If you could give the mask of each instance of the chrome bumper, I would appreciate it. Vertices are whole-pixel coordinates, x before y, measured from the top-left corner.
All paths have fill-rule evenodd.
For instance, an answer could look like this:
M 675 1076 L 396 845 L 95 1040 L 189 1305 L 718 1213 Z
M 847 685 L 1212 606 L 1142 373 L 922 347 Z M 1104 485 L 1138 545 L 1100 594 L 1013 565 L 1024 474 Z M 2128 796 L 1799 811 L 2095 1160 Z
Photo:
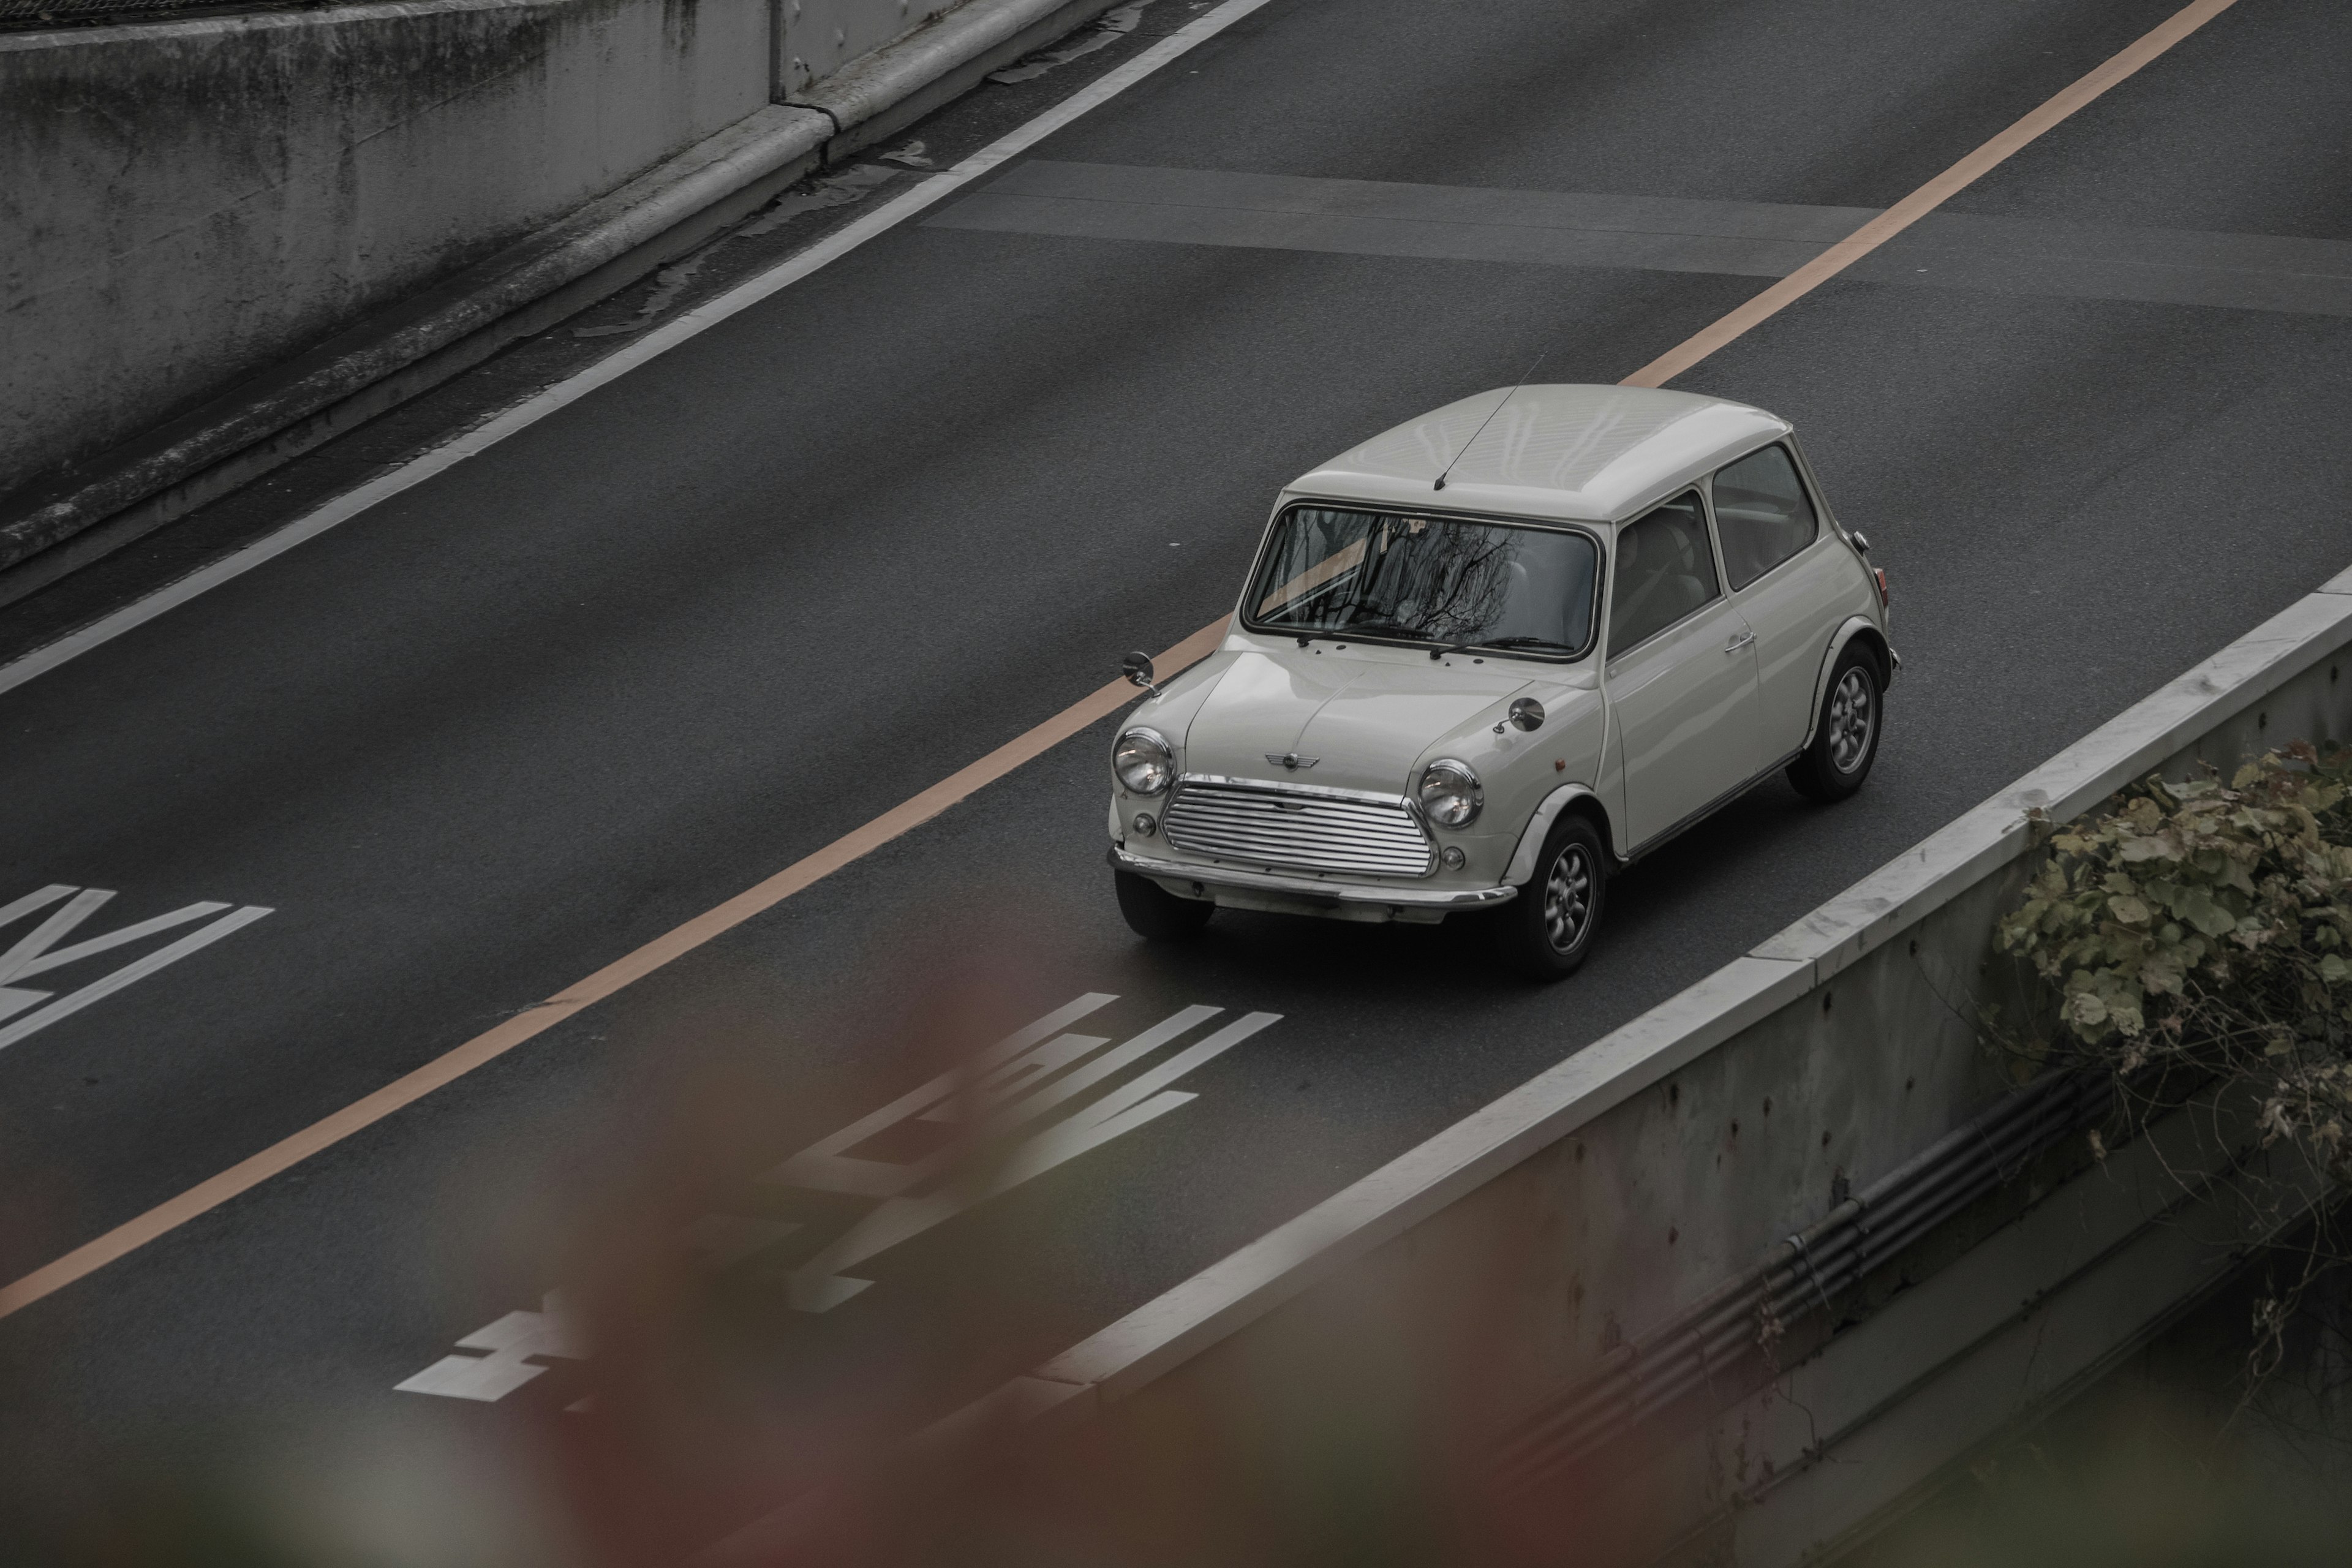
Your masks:
M 1496 907 L 1517 896 L 1518 889 L 1510 886 L 1447 889 L 1330 881 L 1322 879 L 1256 872 L 1147 858 L 1113 847 L 1107 857 L 1114 868 L 1147 877 L 1297 897 L 1327 902 L 1379 905 L 1417 910 L 1464 910 Z

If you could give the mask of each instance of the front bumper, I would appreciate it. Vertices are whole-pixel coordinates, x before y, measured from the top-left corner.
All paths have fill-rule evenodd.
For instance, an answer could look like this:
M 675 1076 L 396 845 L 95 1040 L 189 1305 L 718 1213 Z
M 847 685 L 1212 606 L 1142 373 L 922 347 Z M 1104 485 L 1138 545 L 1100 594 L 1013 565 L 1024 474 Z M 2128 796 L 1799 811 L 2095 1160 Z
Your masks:
M 1440 914 L 1496 907 L 1515 898 L 1520 889 L 1510 886 L 1463 889 L 1411 888 L 1387 884 L 1334 881 L 1319 878 L 1251 871 L 1148 858 L 1115 847 L 1108 851 L 1108 862 L 1118 868 L 1162 881 L 1192 884 L 1203 890 L 1192 896 L 1207 896 L 1206 889 L 1228 889 L 1326 905 L 1383 906 L 1391 910 Z

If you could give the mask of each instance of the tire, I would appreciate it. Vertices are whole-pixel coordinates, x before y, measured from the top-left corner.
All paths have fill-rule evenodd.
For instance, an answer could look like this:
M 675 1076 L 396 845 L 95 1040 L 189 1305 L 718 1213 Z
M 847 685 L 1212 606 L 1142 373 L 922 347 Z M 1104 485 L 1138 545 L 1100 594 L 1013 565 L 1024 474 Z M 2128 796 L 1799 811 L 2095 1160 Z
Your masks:
M 1588 816 L 1570 811 L 1553 824 L 1537 860 L 1534 872 L 1517 897 L 1494 914 L 1500 954 L 1510 968 L 1532 981 L 1548 982 L 1564 978 L 1580 966 L 1591 948 L 1604 910 L 1608 861 L 1600 834 Z
M 1878 749 L 1884 719 L 1883 675 L 1874 653 L 1857 640 L 1849 642 L 1834 666 L 1809 746 L 1786 772 L 1790 783 L 1804 796 L 1824 805 L 1844 799 L 1858 791 L 1869 774 Z
M 1178 942 L 1195 936 L 1205 927 L 1215 907 L 1210 901 L 1181 898 L 1169 892 L 1149 879 L 1129 871 L 1114 869 L 1114 880 L 1120 910 L 1133 932 L 1150 942 Z

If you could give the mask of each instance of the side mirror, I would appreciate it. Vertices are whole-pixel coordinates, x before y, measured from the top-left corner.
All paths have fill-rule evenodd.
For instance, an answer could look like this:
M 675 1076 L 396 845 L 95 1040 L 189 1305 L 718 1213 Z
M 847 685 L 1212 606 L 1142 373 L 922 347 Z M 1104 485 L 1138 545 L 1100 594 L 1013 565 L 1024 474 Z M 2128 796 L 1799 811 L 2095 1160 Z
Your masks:
M 1546 712 L 1540 702 L 1531 698 L 1523 697 L 1510 703 L 1507 715 L 1508 722 L 1524 731 L 1532 731 L 1541 727 L 1546 719 Z
M 1121 662 L 1121 670 L 1124 677 L 1130 684 L 1150 692 L 1155 698 L 1160 694 L 1154 682 L 1154 662 L 1144 651 L 1137 650 L 1127 654 Z
M 1856 549 L 1865 556 L 1871 553 L 1871 547 L 1865 535 L 1858 531 L 1849 531 L 1848 536 Z

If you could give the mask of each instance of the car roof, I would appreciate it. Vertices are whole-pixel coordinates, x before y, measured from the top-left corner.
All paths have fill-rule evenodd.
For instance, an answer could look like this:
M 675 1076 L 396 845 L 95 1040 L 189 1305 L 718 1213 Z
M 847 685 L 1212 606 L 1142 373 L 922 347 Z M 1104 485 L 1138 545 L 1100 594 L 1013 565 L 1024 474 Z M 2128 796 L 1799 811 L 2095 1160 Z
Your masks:
M 1601 522 L 1628 519 L 1728 460 L 1790 432 L 1789 422 L 1756 407 L 1704 395 L 1655 389 L 1592 384 L 1549 384 L 1492 389 L 1448 405 L 1385 431 L 1294 481 L 1285 493 L 1378 503 Z M 1442 472 L 1447 479 L 1443 492 L 1432 488 Z

